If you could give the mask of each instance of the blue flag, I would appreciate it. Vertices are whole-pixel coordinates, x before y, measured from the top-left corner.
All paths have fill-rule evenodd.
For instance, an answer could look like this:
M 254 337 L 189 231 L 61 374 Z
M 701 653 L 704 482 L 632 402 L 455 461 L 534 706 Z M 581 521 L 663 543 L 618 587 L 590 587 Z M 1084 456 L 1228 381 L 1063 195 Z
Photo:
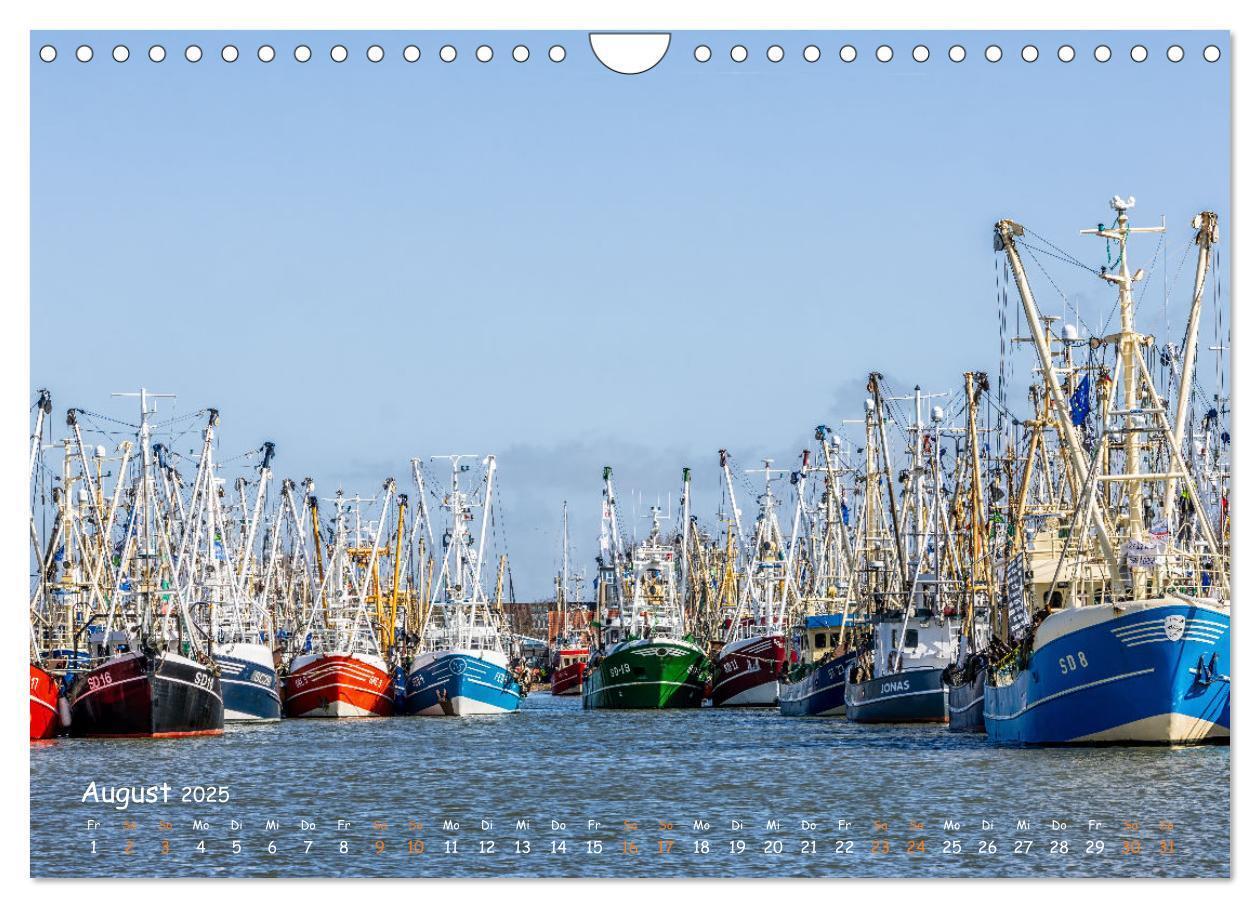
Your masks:
M 1084 424 L 1090 411 L 1090 402 L 1089 398 L 1090 382 L 1088 374 L 1081 382 L 1073 393 L 1070 400 L 1071 419 L 1074 426 L 1080 426 Z

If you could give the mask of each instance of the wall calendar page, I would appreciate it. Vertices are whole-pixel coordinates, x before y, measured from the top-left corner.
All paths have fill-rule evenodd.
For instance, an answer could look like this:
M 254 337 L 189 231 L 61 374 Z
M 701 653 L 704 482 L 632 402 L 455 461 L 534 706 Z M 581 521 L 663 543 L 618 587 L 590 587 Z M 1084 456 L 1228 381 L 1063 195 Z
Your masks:
M 29 31 L 29 380 L 27 435 L 29 710 L 29 876 L 35 879 L 1170 878 L 1231 878 L 1232 375 L 1231 33 L 1184 28 L 973 30 L 754 28 L 357 28 L 38 28 Z

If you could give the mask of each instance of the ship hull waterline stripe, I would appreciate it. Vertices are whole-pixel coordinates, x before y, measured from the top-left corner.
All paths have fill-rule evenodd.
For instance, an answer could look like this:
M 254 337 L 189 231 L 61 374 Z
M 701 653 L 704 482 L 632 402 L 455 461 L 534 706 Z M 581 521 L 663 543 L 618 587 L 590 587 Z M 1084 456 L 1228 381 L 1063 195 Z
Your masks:
M 985 713 L 985 718 L 1000 721 L 1008 721 L 1018 718 L 1036 707 L 1064 696 L 1084 690 L 1113 682 L 1154 673 L 1155 668 L 1147 668 L 1102 679 L 1075 686 L 1043 697 L 1023 707 L 1015 713 L 1004 715 Z

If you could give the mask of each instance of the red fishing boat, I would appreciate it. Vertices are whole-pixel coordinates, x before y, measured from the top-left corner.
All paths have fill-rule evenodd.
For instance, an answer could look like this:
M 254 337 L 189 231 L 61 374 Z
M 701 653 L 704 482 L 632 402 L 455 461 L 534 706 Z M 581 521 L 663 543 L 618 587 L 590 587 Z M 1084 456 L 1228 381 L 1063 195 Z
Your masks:
M 779 502 L 772 490 L 772 483 L 781 480 L 787 471 L 771 469 L 772 460 L 763 460 L 764 492 L 758 497 L 759 509 L 752 541 L 746 553 L 746 587 L 734 612 L 725 622 L 725 642 L 717 657 L 711 697 L 714 706 L 743 706 L 772 707 L 779 703 L 779 687 L 788 653 L 783 630 L 790 591 L 794 588 L 792 558 L 778 522 L 776 508 Z M 730 502 L 737 500 L 727 452 L 718 452 Z M 801 469 L 808 468 L 808 452 L 804 453 Z M 736 530 L 742 535 L 736 511 Z M 795 484 L 798 474 L 790 474 Z
M 553 696 L 575 696 L 581 694 L 590 655 L 590 649 L 585 628 L 589 627 L 593 614 L 571 598 L 570 589 L 579 589 L 583 578 L 569 575 L 569 545 L 567 511 L 567 502 L 563 504 L 562 567 L 556 579 L 556 609 L 549 617 L 550 633 L 553 649 L 551 665 L 551 692 Z
M 38 740 L 50 738 L 57 733 L 59 724 L 57 703 L 59 694 L 57 681 L 50 674 L 38 666 L 30 664 L 30 740 Z
M 712 693 L 713 706 L 773 706 L 778 704 L 779 684 L 788 655 L 784 635 L 778 631 L 760 635 L 735 639 L 726 644 L 719 654 Z
M 377 656 L 365 653 L 330 652 L 302 654 L 294 658 L 284 685 L 286 716 L 290 718 L 347 718 L 392 716 L 394 711 L 393 680 L 384 661 Z
M 580 694 L 586 672 L 589 650 L 585 647 L 570 647 L 557 650 L 553 658 L 551 677 L 551 693 L 555 696 Z

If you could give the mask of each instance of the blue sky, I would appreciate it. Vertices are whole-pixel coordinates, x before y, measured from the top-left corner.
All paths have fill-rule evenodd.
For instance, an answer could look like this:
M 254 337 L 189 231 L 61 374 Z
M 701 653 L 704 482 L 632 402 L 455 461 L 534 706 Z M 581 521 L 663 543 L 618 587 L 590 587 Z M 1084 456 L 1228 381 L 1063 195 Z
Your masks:
M 558 557 L 561 500 L 568 499 L 575 558 L 590 563 L 596 551 L 601 466 L 613 464 L 625 504 L 677 495 L 681 466 L 692 466 L 702 516 L 716 508 L 718 447 L 730 448 L 742 468 L 770 456 L 786 467 L 810 441 L 814 426 L 860 415 L 866 373 L 880 369 L 899 388 L 956 389 L 965 369 L 998 369 L 992 223 L 1011 216 L 1084 261 L 1103 264 L 1101 244 L 1076 230 L 1107 219 L 1112 194 L 1136 195 L 1135 225 L 1169 220 L 1170 281 L 1197 210 L 1222 212 L 1224 287 L 1228 294 L 1230 49 L 1224 32 L 867 33 L 675 32 L 667 58 L 642 76 L 616 76 L 592 57 L 584 33 L 45 32 L 32 35 L 32 387 L 50 387 L 56 404 L 130 416 L 131 405 L 107 394 L 140 386 L 179 393 L 178 411 L 218 406 L 225 453 L 276 441 L 279 476 L 315 476 L 320 491 L 373 492 L 387 474 L 409 485 L 409 458 L 456 451 L 498 454 L 505 528 L 518 598 L 547 596 Z M 1114 297 L 1085 271 L 1043 260 L 1088 327 L 1099 332 Z M 1163 335 L 1163 305 L 1153 284 L 1138 327 Z M 1179 338 L 1191 271 L 1172 289 L 1168 316 Z M 1043 310 L 1062 312 L 1056 291 L 1032 269 Z M 1065 42 L 1078 49 L 1074 63 L 1059 63 L 1054 51 Z M 295 63 L 291 49 L 304 42 L 315 50 L 309 63 Z M 108 49 L 121 42 L 132 50 L 128 63 L 114 63 Z M 1146 263 L 1155 241 L 1134 241 L 1134 260 Z M 714 50 L 709 63 L 695 63 L 691 49 L 702 42 Z M 327 50 L 339 42 L 350 50 L 346 63 L 332 63 Z M 44 65 L 34 51 L 55 44 L 57 61 Z M 1163 55 L 1173 42 L 1187 49 L 1177 65 Z M 217 52 L 229 42 L 242 52 L 230 65 Z M 985 44 L 1004 47 L 1000 63 L 984 60 Z M 1218 64 L 1202 60 L 1207 43 L 1225 52 Z M 1095 63 L 1092 48 L 1110 45 L 1112 62 Z M 1132 44 L 1150 49 L 1146 63 L 1129 61 Z M 196 65 L 182 58 L 190 42 L 205 52 Z M 932 50 L 926 64 L 910 59 L 917 42 Z M 516 43 L 531 47 L 528 63 L 510 59 Z M 1022 62 L 1020 46 L 1037 44 L 1038 62 Z M 546 59 L 551 44 L 568 48 L 564 63 Z M 75 46 L 94 46 L 92 62 L 76 62 Z M 145 56 L 155 42 L 168 50 L 160 65 Z M 800 52 L 813 42 L 824 55 L 811 65 Z M 264 42 L 278 51 L 266 65 L 254 53 Z M 364 58 L 373 42 L 387 51 L 380 64 Z M 953 43 L 969 50 L 962 64 L 946 58 Z M 896 51 L 889 64 L 873 59 L 883 42 Z M 446 42 L 460 52 L 450 65 L 437 58 Z M 478 44 L 495 48 L 491 63 L 474 59 Z M 849 42 L 859 59 L 842 64 L 837 51 Z M 732 44 L 749 48 L 747 62 L 729 60 Z M 400 52 L 412 42 L 423 52 L 413 65 Z M 778 43 L 786 59 L 769 63 L 765 48 Z

